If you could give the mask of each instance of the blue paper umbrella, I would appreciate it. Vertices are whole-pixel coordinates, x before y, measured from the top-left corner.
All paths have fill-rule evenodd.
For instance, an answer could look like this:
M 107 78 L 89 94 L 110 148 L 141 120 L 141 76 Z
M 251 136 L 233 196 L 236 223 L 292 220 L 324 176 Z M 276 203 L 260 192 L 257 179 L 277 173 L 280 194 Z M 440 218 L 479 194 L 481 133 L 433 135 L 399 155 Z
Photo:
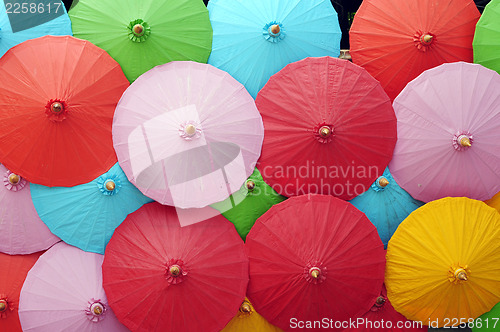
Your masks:
M 86 251 L 104 254 L 105 248 L 115 230 L 128 215 L 152 200 L 144 195 L 128 181 L 120 166 L 116 163 L 110 170 L 91 182 L 73 187 L 49 187 L 32 184 L 30 188 L 34 205 L 40 217 L 53 233 L 60 237 L 65 242 Z
M 211 0 L 208 5 L 209 14 L 213 30 L 212 52 L 209 58 L 208 63 L 227 72 L 244 85 L 251 95 L 255 98 L 259 90 L 263 87 L 270 77 L 288 64 L 309 57 L 331 56 L 338 57 L 340 52 L 341 31 L 336 11 L 329 0 L 259 0 L 245 1 L 223 0 Z
M 27 40 L 40 37 L 47 35 L 72 35 L 71 22 L 65 8 L 63 3 L 59 0 L 47 1 L 0 1 L 0 57 L 12 47 Z
M 398 185 L 390 173 L 387 167 L 384 172 L 371 186 L 368 190 L 350 201 L 354 206 L 363 212 L 376 227 L 384 245 L 386 248 L 388 242 L 400 223 L 413 211 L 425 203 L 414 199 L 403 189 Z

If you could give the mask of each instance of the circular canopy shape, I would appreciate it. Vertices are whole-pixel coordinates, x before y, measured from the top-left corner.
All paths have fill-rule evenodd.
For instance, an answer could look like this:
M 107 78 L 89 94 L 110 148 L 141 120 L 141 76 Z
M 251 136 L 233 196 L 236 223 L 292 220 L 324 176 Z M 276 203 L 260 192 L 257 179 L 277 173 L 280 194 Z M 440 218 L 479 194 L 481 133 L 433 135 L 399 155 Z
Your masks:
M 500 190 L 500 99 L 497 94 L 500 89 L 500 76 L 495 72 L 479 65 L 461 62 L 459 63 L 445 64 L 427 71 L 411 82 L 407 86 L 394 102 L 394 108 L 398 121 L 398 139 L 389 168 L 397 183 L 416 199 L 426 202 L 449 196 L 458 197 L 467 197 L 480 200 L 489 199 Z
M 206 63 L 211 51 L 212 39 L 212 30 L 207 9 L 200 0 L 146 0 L 140 1 L 118 0 L 79 0 L 69 13 L 71 19 L 74 36 L 80 38 L 88 40 L 107 51 L 121 65 L 126 76 L 131 83 L 142 74 L 155 66 L 172 61 L 188 60 Z
M 88 182 L 108 170 L 117 160 L 113 149 L 111 132 L 114 109 L 128 83 L 119 65 L 101 49 L 88 42 L 71 37 L 46 36 L 24 42 L 12 48 L 0 60 L 0 75 L 2 82 L 0 89 L 0 159 L 7 168 L 31 182 L 48 186 L 72 186 Z
M 245 254 L 243 243 L 231 223 L 220 215 L 204 222 L 184 227 L 180 227 L 175 208 L 155 203 L 149 203 L 127 217 L 125 221 L 117 228 L 106 249 L 103 267 L 104 286 L 109 302 L 120 321 L 133 331 L 173 331 L 177 332 L 182 330 L 197 331 L 220 331 L 234 316 L 244 299 L 248 281 L 248 259 Z
M 214 30 L 213 47 L 208 63 L 229 73 L 246 87 L 249 92 L 254 98 L 271 76 L 288 64 L 309 57 L 327 56 L 338 57 L 340 52 L 341 32 L 337 15 L 329 0 L 294 0 L 278 1 L 260 0 L 244 1 L 222 0 L 211 0 L 208 5 L 210 20 Z
M 155 68 L 144 74 L 126 90 L 116 109 L 113 125 L 113 141 L 120 165 L 130 181 L 146 195 L 161 203 L 182 208 L 200 208 L 225 199 L 239 188 L 252 173 L 260 153 L 263 137 L 262 120 L 253 100 L 243 86 L 226 73 L 210 65 L 191 62 L 172 62 Z
M 28 274 L 21 291 L 19 307 L 19 318 L 24 332 L 42 332 L 65 331 L 92 332 L 125 332 L 129 330 L 119 322 L 109 306 L 102 285 L 102 274 L 101 267 L 103 260 L 103 255 L 85 252 L 64 242 L 60 242 L 52 247 L 40 257 Z
M 444 63 L 460 61 L 472 62 L 473 57 L 472 44 L 476 23 L 481 15 L 472 0 L 450 0 L 446 1 L 424 0 L 365 0 L 357 11 L 352 25 L 350 29 L 350 51 L 353 62 L 363 67 L 380 82 L 392 101 L 406 85 L 424 71 Z
M 250 281 L 248 291 L 248 297 L 261 315 L 280 328 L 290 331 L 290 318 L 295 318 L 299 321 L 312 321 L 321 320 L 325 317 L 334 317 L 337 322 L 360 316 L 369 310 L 379 295 L 383 284 L 385 261 L 385 251 L 375 228 L 369 221 L 364 214 L 348 203 L 332 196 L 316 195 L 303 195 L 298 197 L 294 197 L 274 206 L 258 220 L 247 236 L 246 244 L 250 265 Z
M 381 175 L 391 158 L 396 140 L 396 118 L 389 99 L 378 82 L 363 69 L 347 61 L 329 57 L 309 58 L 289 65 L 273 76 L 257 96 L 256 103 L 264 122 L 265 134 L 261 157 L 257 166 L 262 174 L 265 181 L 279 193 L 285 196 L 290 196 L 311 193 L 329 194 L 345 199 L 351 199 L 367 190 L 376 178 Z
M 415 211 L 402 222 L 389 242 L 387 253 L 386 282 L 389 298 L 394 308 L 408 318 L 426 323 L 438 321 L 439 328 L 445 324 L 449 326 L 473 319 L 490 310 L 500 299 L 500 267 L 498 263 L 500 259 L 500 214 L 494 209 L 481 202 L 463 197 L 455 198 L 448 197 L 428 203 Z
M 477 24 L 473 42 L 474 62 L 496 71 L 500 74 L 500 18 L 500 1 L 491 1 L 486 7 L 482 15 Z

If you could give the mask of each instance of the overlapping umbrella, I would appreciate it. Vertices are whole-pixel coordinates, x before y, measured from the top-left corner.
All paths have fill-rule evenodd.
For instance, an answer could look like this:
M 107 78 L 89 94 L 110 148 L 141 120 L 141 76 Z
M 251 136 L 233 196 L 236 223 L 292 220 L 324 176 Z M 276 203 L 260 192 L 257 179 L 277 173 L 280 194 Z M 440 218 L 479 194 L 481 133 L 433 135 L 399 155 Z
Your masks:
M 447 62 L 466 61 L 471 63 L 473 59 L 472 44 L 476 24 L 479 18 L 480 14 L 472 0 L 451 0 L 447 1 L 421 0 L 365 0 L 357 11 L 352 25 L 350 29 L 350 51 L 353 62 L 363 67 L 380 82 L 392 101 L 401 92 L 405 85 L 426 70 Z
M 454 326 L 475 318 L 488 311 L 500 300 L 500 267 L 498 263 L 500 259 L 500 214 L 494 209 L 482 202 L 463 197 L 453 198 L 448 197 L 428 203 L 415 211 L 402 222 L 389 242 L 387 253 L 387 262 L 385 282 L 387 287 L 388 297 L 395 309 L 409 319 L 426 323 L 435 322 L 440 328 L 444 325 Z
M 314 193 L 334 195 L 343 199 L 350 199 L 366 191 L 376 178 L 381 175 L 391 158 L 396 140 L 396 118 L 389 99 L 378 82 L 363 69 L 347 61 L 329 57 L 308 58 L 289 65 L 272 77 L 257 96 L 256 103 L 264 122 L 265 134 L 261 157 L 257 166 L 261 172 L 265 181 L 279 193 L 286 196 Z
M 80 38 L 88 40 L 107 51 L 121 65 L 126 76 L 131 83 L 142 74 L 155 66 L 172 61 L 179 61 L 188 60 L 206 63 L 211 51 L 212 39 L 212 30 L 207 9 L 200 0 L 147 0 L 138 2 L 125 0 L 79 0 L 69 13 L 71 19 L 74 36 Z
M 50 230 L 66 242 L 83 250 L 103 254 L 107 244 L 117 226 L 125 219 L 128 214 L 135 211 L 144 204 L 153 201 L 146 197 L 135 187 L 129 182 L 117 163 L 110 170 L 88 183 L 72 187 L 48 187 L 32 184 L 31 189 L 33 203 L 37 213 Z
M 245 299 L 241 305 L 239 310 L 235 317 L 231 320 L 221 332 L 278 332 L 283 331 L 276 327 L 271 324 L 257 312 L 249 300 Z
M 486 313 L 477 318 L 470 326 L 472 326 L 472 331 L 475 332 L 497 331 L 500 327 L 500 301 L 492 309 Z
M 480 200 L 489 199 L 500 190 L 500 100 L 497 95 L 500 88 L 500 76 L 495 72 L 477 64 L 460 63 L 445 64 L 429 70 L 407 85 L 403 92 L 393 102 L 398 121 L 398 139 L 389 168 L 396 182 L 414 198 L 426 202 L 448 196 L 463 196 Z
M 493 207 L 499 211 L 500 213 L 500 192 L 499 192 L 490 199 L 485 201 L 485 203 L 492 207 Z
M 0 160 L 7 168 L 31 182 L 48 186 L 72 186 L 89 182 L 112 167 L 117 162 L 112 143 L 111 126 L 115 107 L 128 83 L 119 65 L 101 49 L 88 42 L 68 36 L 47 36 L 24 42 L 10 49 L 0 60 L 0 75 L 3 81 L 0 90 Z
M 116 109 L 113 125 L 113 141 L 120 165 L 130 181 L 146 195 L 163 204 L 174 205 L 180 208 L 201 208 L 228 198 L 230 194 L 238 190 L 251 173 L 260 154 L 263 137 L 262 120 L 253 100 L 243 86 L 226 73 L 210 65 L 186 61 L 169 63 L 155 68 L 140 77 L 125 92 Z
M 61 240 L 51 232 L 39 217 L 35 209 L 30 192 L 30 183 L 18 175 L 9 171 L 2 165 L 0 165 L 0 180 L 2 183 L 0 190 L 0 252 L 11 254 L 29 254 L 46 249 Z
M 214 31 L 213 46 L 208 63 L 226 71 L 243 84 L 254 98 L 270 77 L 288 64 L 308 57 L 329 56 L 337 57 L 339 55 L 341 34 L 337 15 L 329 0 L 281 0 L 269 1 L 263 0 L 243 1 L 221 0 L 211 0 L 208 5 L 211 23 Z
M 500 74 L 500 19 L 499 21 L 500 13 L 500 3 L 497 1 L 488 2 L 484 12 L 478 22 L 476 28 L 473 42 L 474 62 L 496 71 Z
M 102 287 L 102 280 L 101 265 L 104 257 L 98 254 L 88 253 L 61 242 L 52 247 L 40 257 L 28 274 L 22 288 L 19 303 L 19 317 L 23 331 L 50 332 L 54 331 L 105 332 L 124 332 L 128 331 L 116 318 L 108 304 L 105 293 Z
M 375 228 L 368 220 L 365 215 L 348 203 L 335 197 L 323 195 L 304 195 L 294 197 L 274 206 L 258 220 L 247 236 L 246 244 L 250 265 L 250 280 L 248 290 L 248 297 L 261 315 L 271 323 L 287 331 L 292 330 L 291 318 L 301 321 L 320 321 L 325 317 L 335 317 L 335 321 L 344 321 L 361 315 L 370 309 L 380 293 L 383 281 L 385 262 L 385 251 Z

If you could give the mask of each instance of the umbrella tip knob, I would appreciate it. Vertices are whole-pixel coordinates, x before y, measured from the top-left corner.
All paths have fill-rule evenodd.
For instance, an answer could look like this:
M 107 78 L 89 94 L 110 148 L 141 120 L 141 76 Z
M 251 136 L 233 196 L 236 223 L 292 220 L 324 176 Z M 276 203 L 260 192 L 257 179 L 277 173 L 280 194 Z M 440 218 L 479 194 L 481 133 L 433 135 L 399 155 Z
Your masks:
M 270 29 L 272 33 L 276 35 L 280 33 L 280 29 L 281 30 L 279 25 L 277 24 L 275 24 L 271 26 Z
M 15 185 L 19 183 L 21 179 L 22 178 L 18 175 L 14 173 L 12 173 L 8 176 L 8 180 L 10 184 Z
M 51 111 L 56 114 L 58 114 L 62 112 L 64 110 L 64 106 L 59 102 L 53 102 L 50 107 Z
M 385 297 L 381 296 L 379 296 L 376 301 L 376 305 L 380 305 L 379 306 L 384 304 L 386 301 Z
M 252 309 L 250 305 L 247 301 L 244 301 L 240 307 L 240 311 L 244 313 L 251 313 L 252 311 Z
M 254 181 L 250 180 L 249 179 L 246 183 L 246 187 L 248 191 L 252 191 L 254 190 L 256 185 Z
M 144 28 L 142 24 L 135 24 L 133 27 L 133 33 L 138 36 L 142 36 L 144 33 Z
M 114 181 L 110 180 L 106 182 L 105 186 L 108 191 L 113 191 L 116 187 L 116 185 Z
M 465 136 L 463 136 L 460 140 L 460 145 L 464 147 L 470 147 L 472 146 L 469 137 Z
M 429 44 L 432 40 L 434 36 L 433 36 L 429 34 L 425 34 L 422 38 L 422 41 L 427 44 Z
M 384 177 L 381 177 L 378 181 L 379 186 L 383 188 L 387 186 L 390 182 Z
M 8 304 L 6 300 L 5 299 L 1 299 L 0 302 L 0 312 L 5 312 L 8 308 Z
M 468 276 L 467 271 L 463 268 L 459 268 L 454 271 L 454 276 L 456 280 L 462 281 L 466 281 L 468 280 Z
M 320 271 L 321 272 L 319 268 L 314 267 L 310 269 L 310 273 L 311 277 L 313 277 L 315 279 L 319 278 L 320 275 Z
M 175 277 L 180 275 L 181 271 L 180 267 L 177 265 L 172 265 L 169 269 L 170 274 Z
M 323 138 L 327 138 L 331 136 L 333 132 L 330 126 L 322 126 L 319 130 L 319 135 Z
M 196 133 L 196 126 L 192 124 L 188 124 L 184 129 L 185 132 L 187 136 L 191 137 L 195 135 Z

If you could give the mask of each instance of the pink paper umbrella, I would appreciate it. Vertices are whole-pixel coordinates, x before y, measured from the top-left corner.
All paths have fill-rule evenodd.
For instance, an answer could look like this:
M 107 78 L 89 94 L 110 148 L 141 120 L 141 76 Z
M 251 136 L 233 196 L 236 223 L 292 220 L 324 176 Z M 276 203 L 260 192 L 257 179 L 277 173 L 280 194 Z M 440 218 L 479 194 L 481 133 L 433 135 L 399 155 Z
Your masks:
M 242 85 L 226 73 L 210 65 L 193 62 L 173 62 L 153 68 L 138 78 L 125 92 L 116 108 L 113 125 L 113 142 L 120 165 L 130 181 L 134 184 L 147 196 L 163 204 L 184 208 L 200 208 L 225 199 L 239 188 L 252 173 L 256 162 L 260 155 L 263 137 L 263 126 L 261 117 L 252 98 Z
M 416 199 L 427 202 L 448 196 L 463 196 L 479 200 L 489 199 L 500 190 L 500 75 L 480 65 L 460 62 L 437 66 L 425 72 L 408 84 L 394 102 L 394 108 L 397 118 L 398 139 L 389 168 L 396 182 Z
M 48 228 L 39 217 L 34 207 L 30 191 L 30 184 L 23 178 L 16 174 L 9 171 L 0 163 L 0 252 L 14 255 L 17 254 L 28 254 L 47 249 L 61 239 L 52 234 Z
M 22 288 L 19 303 L 19 317 L 23 331 L 50 332 L 60 331 L 77 332 L 124 332 L 129 330 L 119 322 L 109 306 L 102 284 L 102 273 L 101 266 L 105 256 L 98 254 L 86 252 L 61 242 L 55 245 L 42 255 L 29 272 Z

